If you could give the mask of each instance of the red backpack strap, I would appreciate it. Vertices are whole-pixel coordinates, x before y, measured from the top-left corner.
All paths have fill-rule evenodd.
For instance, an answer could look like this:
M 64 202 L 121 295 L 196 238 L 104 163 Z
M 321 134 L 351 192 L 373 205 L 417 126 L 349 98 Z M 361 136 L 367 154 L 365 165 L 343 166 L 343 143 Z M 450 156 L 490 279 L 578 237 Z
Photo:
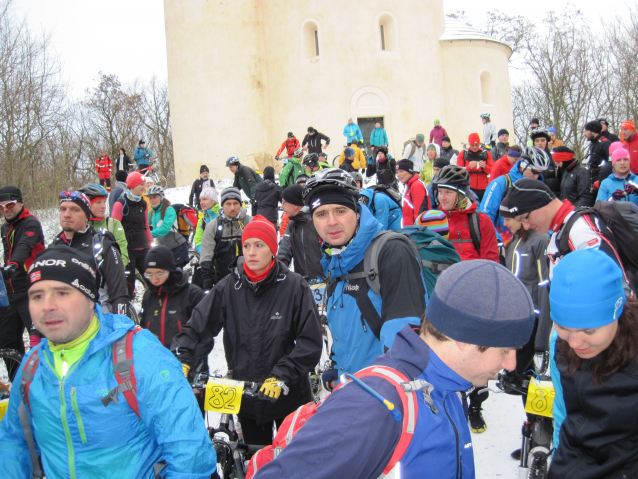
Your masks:
M 123 393 L 128 404 L 138 417 L 140 416 L 136 393 L 137 389 L 137 383 L 134 368 L 133 353 L 132 344 L 134 335 L 142 329 L 138 327 L 130 331 L 113 343 L 113 361 L 115 377 L 119 385 L 112 389 L 106 397 L 101 399 L 105 407 L 111 402 L 117 405 L 118 399 L 118 394 Z
M 26 406 L 31 414 L 29 399 L 29 394 L 30 386 L 33 380 L 36 371 L 39 364 L 39 357 L 37 349 L 42 343 L 39 344 L 34 350 L 27 361 L 23 370 L 21 379 L 20 392 L 23 396 L 23 401 Z
M 418 402 L 416 392 L 413 388 L 408 388 L 409 392 L 404 388 L 404 384 L 410 383 L 409 379 L 402 373 L 395 369 L 384 366 L 371 366 L 356 373 L 355 376 L 361 378 L 373 376 L 382 378 L 395 385 L 402 402 L 403 410 L 403 420 L 401 436 L 389 462 L 384 469 L 383 474 L 389 474 L 391 471 L 401 459 L 409 447 L 415 431 L 418 414 Z

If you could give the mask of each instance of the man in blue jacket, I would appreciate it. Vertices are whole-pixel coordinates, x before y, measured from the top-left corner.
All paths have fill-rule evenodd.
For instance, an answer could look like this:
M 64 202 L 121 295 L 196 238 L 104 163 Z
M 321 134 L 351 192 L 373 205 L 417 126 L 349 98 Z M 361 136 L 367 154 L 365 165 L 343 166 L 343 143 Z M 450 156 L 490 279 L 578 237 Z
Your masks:
M 516 364 L 515 349 L 524 345 L 530 338 L 534 323 L 533 301 L 523 283 L 504 267 L 486 259 L 456 263 L 440 275 L 421 322 L 419 333 L 415 332 L 412 325 L 405 325 L 394 339 L 393 348 L 373 361 L 371 365 L 395 369 L 410 381 L 399 387 L 383 377 L 369 376 L 360 380 L 395 406 L 404 415 L 411 413 L 403 409 L 404 389 L 416 391 L 416 421 L 407 449 L 397 465 L 402 479 L 475 477 L 472 441 L 462 400 L 458 396 L 470 388 L 486 385 L 489 378 L 503 368 L 513 370 Z M 302 478 L 309 479 L 344 477 L 351 479 L 379 478 L 390 461 L 400 440 L 410 434 L 402 434 L 403 422 L 395 420 L 384 404 L 357 384 L 348 383 L 329 396 L 277 457 L 258 472 L 256 479 Z M 467 291 L 472 291 L 472 300 L 468 301 Z
M 153 153 L 145 147 L 145 140 L 141 139 L 138 146 L 134 152 L 134 158 L 138 166 L 138 171 L 148 167 L 149 165 L 149 161 Z
M 67 246 L 53 246 L 39 254 L 30 269 L 29 307 L 32 319 L 37 328 L 46 338 L 25 357 L 16 375 L 16 387 L 12 388 L 7 413 L 0 425 L 0 458 L 4 477 L 19 478 L 43 477 L 37 474 L 40 465 L 32 463 L 28 438 L 35 441 L 32 455 L 39 454 L 47 479 L 95 477 L 105 478 L 154 478 L 154 468 L 164 467 L 163 476 L 208 479 L 216 470 L 216 455 L 194 396 L 175 357 L 146 329 L 128 337 L 128 331 L 136 329 L 133 322 L 125 316 L 105 314 L 96 302 L 98 298 L 95 273 L 87 256 Z M 117 385 L 113 357 L 114 343 L 127 336 L 126 347 L 118 348 L 119 367 L 131 355 L 134 367 L 118 368 L 123 378 L 128 374 L 130 382 Z M 34 355 L 39 362 L 30 361 Z
M 318 171 L 307 182 L 304 191 L 304 203 L 308 206 L 316 230 L 323 241 L 322 247 L 324 255 L 321 261 L 327 282 L 327 320 L 334 340 L 332 349 L 334 368 L 323 375 L 327 388 L 344 371 L 357 371 L 367 366 L 380 354 L 392 346 L 395 335 L 405 324 L 418 322 L 426 306 L 426 293 L 421 267 L 410 244 L 400 239 L 391 239 L 382 247 L 378 256 L 378 278 L 380 285 L 380 294 L 375 293 L 368 282 L 369 272 L 364 271 L 364 255 L 375 237 L 383 228 L 366 207 L 358 202 L 359 194 L 355 181 L 346 171 L 333 168 Z M 401 294 L 395 294 L 400 286 Z
M 346 144 L 350 144 L 354 138 L 357 142 L 363 142 L 363 137 L 362 133 L 358 124 L 354 123 L 352 117 L 348 118 L 348 122 L 344 128 L 343 134 L 346 138 Z

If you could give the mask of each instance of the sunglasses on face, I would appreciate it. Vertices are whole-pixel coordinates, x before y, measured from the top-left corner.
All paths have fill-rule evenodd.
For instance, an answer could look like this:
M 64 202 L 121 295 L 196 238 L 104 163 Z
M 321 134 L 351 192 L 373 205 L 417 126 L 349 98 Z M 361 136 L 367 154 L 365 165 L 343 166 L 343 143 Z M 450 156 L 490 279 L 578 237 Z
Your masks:
M 0 204 L 0 210 L 7 210 L 13 208 L 17 203 L 17 201 L 11 201 L 4 203 Z

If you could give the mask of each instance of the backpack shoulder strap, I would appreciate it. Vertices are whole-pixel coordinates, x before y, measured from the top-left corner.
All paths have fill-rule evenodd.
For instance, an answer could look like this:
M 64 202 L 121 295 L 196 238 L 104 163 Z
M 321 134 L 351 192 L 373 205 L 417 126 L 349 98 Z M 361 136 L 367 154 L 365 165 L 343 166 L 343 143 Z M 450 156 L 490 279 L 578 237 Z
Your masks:
M 480 227 L 480 220 L 479 213 L 476 211 L 468 215 L 469 227 L 471 239 L 474 246 L 480 256 L 481 242 L 482 237 Z
M 106 397 L 101 399 L 105 407 L 112 401 L 116 405 L 118 401 L 118 394 L 123 393 L 128 404 L 138 417 L 140 417 L 139 407 L 137 399 L 137 383 L 134 368 L 133 353 L 132 344 L 134 335 L 142 329 L 138 327 L 130 331 L 113 343 L 113 351 L 112 353 L 115 377 L 119 385 L 110 391 Z
M 414 251 L 415 258 L 419 258 L 419 254 L 411 240 L 404 234 L 388 230 L 381 232 L 375 237 L 370 245 L 366 250 L 364 257 L 364 271 L 368 272 L 367 281 L 369 286 L 376 295 L 380 296 L 379 261 L 380 252 L 388 241 L 394 239 L 400 240 L 407 243 Z
M 556 242 L 558 249 L 557 253 L 555 253 L 554 258 L 555 259 L 562 257 L 572 251 L 569 245 L 569 238 L 571 230 L 575 222 L 581 217 L 586 214 L 596 214 L 595 211 L 588 208 L 576 208 L 567 222 L 559 231 L 557 235 Z
M 30 415 L 31 411 L 29 399 L 29 392 L 30 386 L 33 380 L 34 376 L 39 364 L 39 357 L 38 352 L 36 349 L 40 347 L 41 343 L 34 350 L 27 361 L 23 369 L 20 386 L 20 392 L 23 396 L 23 401 L 26 406 L 29 410 Z

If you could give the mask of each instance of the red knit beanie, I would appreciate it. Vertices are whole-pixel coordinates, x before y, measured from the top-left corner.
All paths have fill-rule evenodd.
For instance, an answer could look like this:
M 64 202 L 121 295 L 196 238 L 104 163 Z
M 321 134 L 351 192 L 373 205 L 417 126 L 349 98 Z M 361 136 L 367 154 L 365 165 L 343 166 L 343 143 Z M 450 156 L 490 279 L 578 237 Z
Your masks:
M 242 236 L 242 244 L 248 239 L 257 238 L 265 242 L 270 249 L 273 255 L 276 255 L 278 250 L 277 235 L 276 231 L 272 223 L 263 216 L 259 215 L 254 217 L 252 221 L 244 228 Z
M 480 136 L 477 134 L 479 133 L 471 133 L 468 138 L 468 143 L 471 145 L 476 145 L 480 144 Z
M 127 185 L 129 189 L 133 189 L 144 182 L 144 179 L 142 175 L 138 172 L 134 172 L 134 173 L 129 174 L 126 180 Z

